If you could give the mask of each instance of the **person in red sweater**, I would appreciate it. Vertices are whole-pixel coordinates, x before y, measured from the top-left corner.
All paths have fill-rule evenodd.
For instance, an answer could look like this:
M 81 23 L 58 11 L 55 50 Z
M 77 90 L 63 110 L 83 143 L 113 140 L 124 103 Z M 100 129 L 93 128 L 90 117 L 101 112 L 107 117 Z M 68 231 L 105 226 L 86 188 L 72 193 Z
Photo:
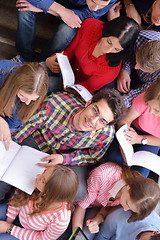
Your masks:
M 85 87 L 92 93 L 96 91 L 105 86 L 110 88 L 114 87 L 113 81 L 115 80 L 119 73 L 121 68 L 121 63 L 125 56 L 129 48 L 135 41 L 138 35 L 139 31 L 139 27 L 137 23 L 132 19 L 128 17 L 119 17 L 105 23 L 99 20 L 90 18 L 84 21 L 76 36 L 69 45 L 64 51 L 63 54 L 67 56 L 71 64 L 73 71 L 75 75 L 75 83 L 81 84 Z M 54 53 L 52 56 L 46 59 L 46 66 L 50 69 L 52 73 L 59 73 L 60 69 Z M 50 92 L 64 89 L 63 88 L 62 79 L 57 79 L 54 76 L 50 83 Z

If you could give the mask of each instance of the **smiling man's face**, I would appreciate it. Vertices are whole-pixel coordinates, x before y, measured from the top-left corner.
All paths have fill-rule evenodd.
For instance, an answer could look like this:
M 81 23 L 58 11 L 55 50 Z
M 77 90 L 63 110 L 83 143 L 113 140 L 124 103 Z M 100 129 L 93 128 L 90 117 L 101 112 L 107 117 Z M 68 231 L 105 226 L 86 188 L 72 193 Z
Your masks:
M 107 103 L 104 99 L 101 99 L 100 101 L 93 103 L 90 101 L 87 103 L 85 108 L 76 114 L 73 120 L 73 127 L 78 131 L 85 131 L 83 132 L 89 131 L 93 131 L 104 128 L 108 125 L 108 123 L 114 120 L 114 116 L 110 108 Z

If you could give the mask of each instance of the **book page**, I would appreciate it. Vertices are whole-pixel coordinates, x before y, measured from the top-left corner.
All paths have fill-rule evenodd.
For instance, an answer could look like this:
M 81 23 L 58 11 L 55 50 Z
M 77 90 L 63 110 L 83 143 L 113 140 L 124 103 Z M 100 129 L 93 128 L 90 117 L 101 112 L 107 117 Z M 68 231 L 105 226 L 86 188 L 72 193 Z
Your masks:
M 130 162 L 130 165 L 136 165 L 144 167 L 149 169 L 159 175 L 160 175 L 160 157 L 157 155 L 153 153 L 146 151 L 139 151 L 134 153 L 132 158 Z
M 74 74 L 69 61 L 67 56 L 62 54 L 56 53 L 56 55 L 61 71 L 63 79 L 63 85 L 65 89 L 68 86 L 70 86 L 74 84 L 75 83 L 75 79 Z
M 14 157 L 19 150 L 21 146 L 18 144 L 12 141 L 10 143 L 10 147 L 8 151 L 6 151 L 4 142 L 2 141 L 0 141 L 0 179 L 1 179 L 7 168 L 8 168 Z
M 128 130 L 128 126 L 126 124 L 122 126 L 116 133 L 116 137 L 125 155 L 127 162 L 127 163 L 130 167 L 131 164 L 130 163 L 132 157 L 134 153 L 133 147 L 132 144 L 128 143 L 128 142 L 125 137 L 124 135 L 124 131 Z
M 69 87 L 72 88 L 76 90 L 82 97 L 87 103 L 91 98 L 92 100 L 92 95 L 84 86 L 77 84 L 75 84 Z
M 35 188 L 35 181 L 37 174 L 39 174 L 43 172 L 45 168 L 37 165 L 37 163 L 39 163 L 41 159 L 47 156 L 48 156 L 48 154 L 27 146 L 22 146 L 19 151 L 14 158 L 9 167 L 3 176 L 2 180 L 5 182 L 14 186 L 31 195 Z
M 57 58 L 61 71 L 63 79 L 63 85 L 64 89 L 70 87 L 68 88 L 72 88 L 78 92 L 86 102 L 90 100 L 92 98 L 92 94 L 83 86 L 78 84 L 73 84 L 75 83 L 75 79 L 74 74 L 69 61 L 67 56 L 58 53 L 56 54 Z

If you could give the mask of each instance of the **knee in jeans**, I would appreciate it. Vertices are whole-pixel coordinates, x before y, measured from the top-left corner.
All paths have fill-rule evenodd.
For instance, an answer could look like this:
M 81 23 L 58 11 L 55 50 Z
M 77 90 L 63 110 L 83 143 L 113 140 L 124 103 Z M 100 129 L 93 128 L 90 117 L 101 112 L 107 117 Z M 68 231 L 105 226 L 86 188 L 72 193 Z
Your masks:
M 35 18 L 36 13 L 35 12 L 27 11 L 21 11 L 23 12 L 18 12 L 18 19 L 20 24 L 24 23 L 29 22 L 34 18 Z

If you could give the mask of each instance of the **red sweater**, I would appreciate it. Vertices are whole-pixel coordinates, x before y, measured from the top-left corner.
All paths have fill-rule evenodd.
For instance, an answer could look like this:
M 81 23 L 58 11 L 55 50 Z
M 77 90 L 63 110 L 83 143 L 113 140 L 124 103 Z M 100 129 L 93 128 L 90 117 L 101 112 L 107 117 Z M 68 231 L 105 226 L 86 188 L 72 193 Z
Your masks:
M 101 88 L 105 85 L 111 82 L 116 78 L 120 71 L 121 65 L 120 63 L 117 67 L 110 67 L 108 64 L 108 60 L 106 60 L 106 54 L 96 58 L 92 55 L 92 53 L 98 41 L 102 37 L 102 33 L 104 22 L 99 20 L 90 18 L 91 19 L 86 19 L 83 23 L 81 27 L 78 31 L 76 36 L 67 48 L 65 49 L 63 54 L 68 56 L 70 62 L 75 75 L 75 79 L 76 83 L 83 85 L 85 87 L 92 93 Z

